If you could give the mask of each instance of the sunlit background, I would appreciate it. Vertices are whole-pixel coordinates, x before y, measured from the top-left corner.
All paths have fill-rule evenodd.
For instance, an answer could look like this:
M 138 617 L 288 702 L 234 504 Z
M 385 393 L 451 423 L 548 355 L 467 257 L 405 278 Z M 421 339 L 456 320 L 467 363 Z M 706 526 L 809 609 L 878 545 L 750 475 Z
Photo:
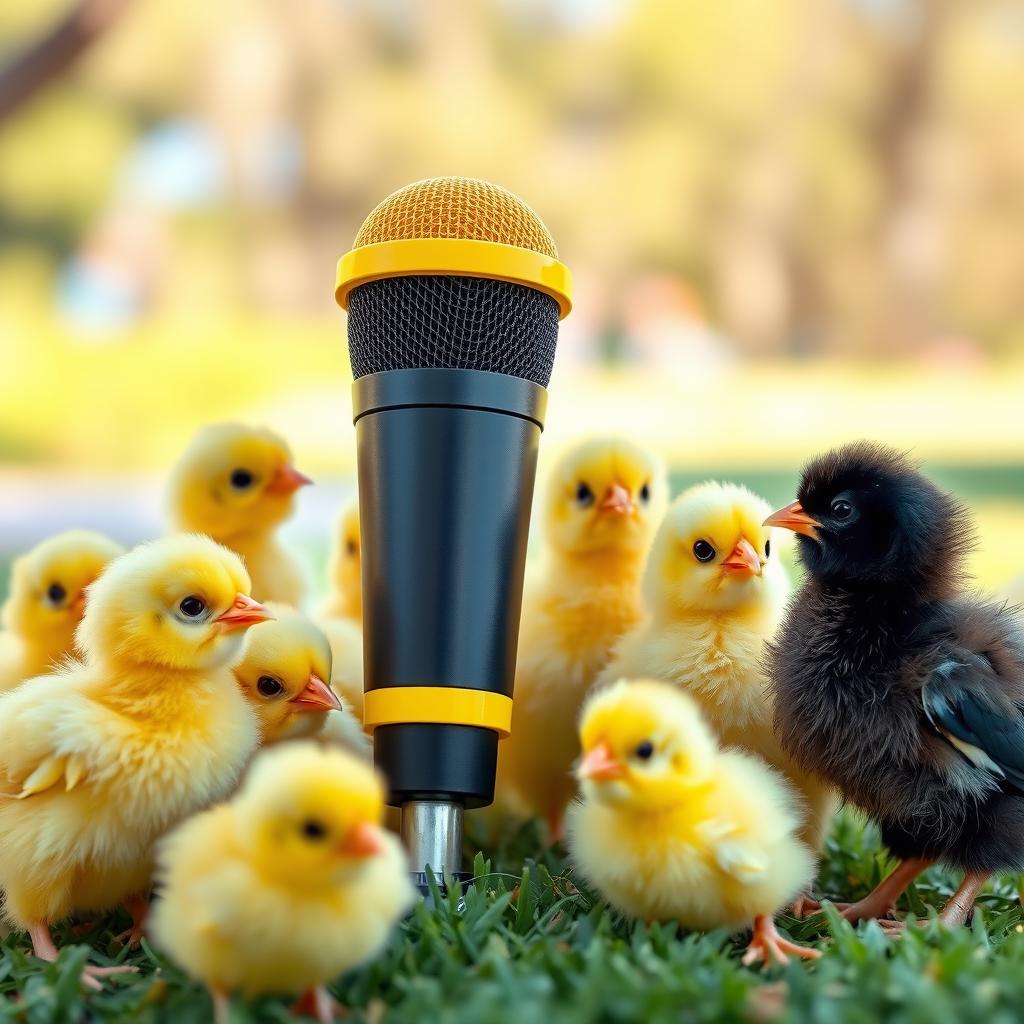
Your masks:
M 420 177 L 452 173 L 493 179 L 523 196 L 548 223 L 577 279 L 577 306 L 562 330 L 544 451 L 592 431 L 623 431 L 662 450 L 673 466 L 676 486 L 707 475 L 744 479 L 773 501 L 789 500 L 800 462 L 835 441 L 867 436 L 908 448 L 972 504 L 982 524 L 977 576 L 999 589 L 1024 568 L 1024 5 L 1004 0 L 486 0 L 37 0 L 0 6 L 0 560 L 68 525 L 93 525 L 129 543 L 161 531 L 165 471 L 200 424 L 228 418 L 269 425 L 291 440 L 298 466 L 316 478 L 288 529 L 318 587 L 334 508 L 353 487 L 353 446 L 344 317 L 332 300 L 334 266 L 366 213 L 391 190 Z

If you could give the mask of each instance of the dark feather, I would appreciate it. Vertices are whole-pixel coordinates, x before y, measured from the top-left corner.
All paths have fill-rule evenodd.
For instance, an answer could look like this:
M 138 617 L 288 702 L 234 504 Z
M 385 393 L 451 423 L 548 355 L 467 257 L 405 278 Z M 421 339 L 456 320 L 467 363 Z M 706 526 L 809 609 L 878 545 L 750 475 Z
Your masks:
M 1021 675 L 1020 644 L 1013 631 L 1007 630 L 1000 648 L 1016 647 L 1016 657 L 1010 659 L 1011 676 L 1003 679 L 988 651 L 977 652 L 954 643 L 943 649 L 944 658 L 932 671 L 921 690 L 923 707 L 931 723 L 948 737 L 951 743 L 975 763 L 982 767 L 986 758 L 990 763 L 988 770 L 1020 792 L 1024 791 L 1024 709 L 1013 697 L 1018 694 Z M 995 606 L 974 605 L 965 607 L 959 602 L 958 608 L 969 616 L 999 615 L 1002 610 Z M 975 758 L 960 745 L 965 744 L 981 752 L 982 758 Z M 992 626 L 999 628 L 998 619 Z

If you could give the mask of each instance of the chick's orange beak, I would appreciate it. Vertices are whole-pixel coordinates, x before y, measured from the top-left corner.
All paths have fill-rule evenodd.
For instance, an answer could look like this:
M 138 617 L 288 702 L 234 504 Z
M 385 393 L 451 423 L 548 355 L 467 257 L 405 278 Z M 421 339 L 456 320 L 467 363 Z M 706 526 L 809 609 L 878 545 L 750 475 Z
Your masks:
M 380 854 L 383 850 L 380 833 L 377 827 L 369 822 L 361 822 L 352 829 L 338 848 L 338 851 L 344 855 L 354 857 L 366 857 Z
M 781 527 L 818 541 L 818 529 L 821 524 L 806 513 L 799 501 L 795 501 L 772 514 L 765 520 L 763 525 Z
M 635 508 L 629 490 L 616 482 L 610 486 L 605 493 L 599 507 L 601 511 L 619 515 L 630 514 Z
M 755 548 L 745 537 L 741 537 L 732 552 L 721 564 L 721 568 L 728 573 L 748 577 L 761 575 L 762 567 L 760 558 Z
M 70 603 L 68 607 L 70 612 L 76 617 L 81 618 L 85 611 L 87 596 L 83 588 L 78 594 Z
M 615 756 L 608 742 L 603 739 L 585 755 L 577 769 L 577 778 L 599 781 L 606 781 L 621 778 L 625 773 L 625 767 Z
M 292 699 L 292 703 L 296 706 L 297 710 L 312 712 L 319 711 L 342 710 L 342 703 L 327 683 L 316 674 L 311 672 L 309 679 L 304 689 Z
M 311 479 L 297 470 L 289 464 L 282 464 L 274 471 L 265 488 L 266 493 L 288 495 L 302 487 L 314 483 Z
M 273 616 L 263 605 L 246 595 L 239 593 L 230 607 L 213 621 L 223 625 L 224 629 L 232 629 L 246 627 L 261 622 L 272 620 Z

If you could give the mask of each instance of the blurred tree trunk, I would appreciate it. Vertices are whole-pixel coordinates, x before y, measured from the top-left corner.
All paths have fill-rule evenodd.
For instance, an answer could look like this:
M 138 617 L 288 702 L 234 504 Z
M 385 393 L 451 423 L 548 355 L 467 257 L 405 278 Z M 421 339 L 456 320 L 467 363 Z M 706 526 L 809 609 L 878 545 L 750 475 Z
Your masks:
M 843 0 L 815 0 L 803 4 L 792 47 L 792 59 L 762 128 L 747 144 L 732 172 L 733 181 L 717 226 L 713 272 L 720 315 L 726 330 L 746 355 L 769 356 L 816 347 L 820 343 L 828 313 L 820 284 L 821 264 L 800 246 L 800 221 L 806 214 L 802 198 L 805 186 L 799 162 L 793 151 L 801 128 L 817 104 L 832 64 L 843 44 Z
M 937 329 L 935 304 L 941 283 L 930 279 L 926 248 L 943 213 L 933 205 L 921 205 L 921 172 L 916 166 L 932 120 L 932 96 L 938 52 L 948 25 L 949 0 L 920 0 L 912 33 L 886 93 L 889 101 L 881 113 L 876 130 L 876 151 L 879 157 L 884 192 L 877 234 L 878 268 L 885 275 L 878 342 L 885 352 L 907 352 L 926 344 Z
M 15 58 L 0 70 L 0 120 L 7 118 L 68 68 L 97 37 L 107 30 L 127 5 L 130 0 L 79 0 L 56 26 L 25 53 Z

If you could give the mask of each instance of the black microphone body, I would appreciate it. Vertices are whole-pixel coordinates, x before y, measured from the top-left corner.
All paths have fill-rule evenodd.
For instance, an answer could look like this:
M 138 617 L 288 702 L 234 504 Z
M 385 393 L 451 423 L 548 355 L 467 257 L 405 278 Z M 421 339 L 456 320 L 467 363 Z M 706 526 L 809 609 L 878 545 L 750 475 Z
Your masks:
M 529 521 L 546 391 L 534 383 L 503 374 L 461 369 L 393 370 L 359 378 L 354 386 L 361 516 L 367 693 L 386 687 L 455 687 L 512 697 Z M 493 729 L 445 722 L 405 722 L 375 727 L 375 760 L 388 779 L 393 804 L 454 798 L 469 809 L 492 801 L 499 732 Z M 436 703 L 436 695 L 425 689 L 420 699 Z

